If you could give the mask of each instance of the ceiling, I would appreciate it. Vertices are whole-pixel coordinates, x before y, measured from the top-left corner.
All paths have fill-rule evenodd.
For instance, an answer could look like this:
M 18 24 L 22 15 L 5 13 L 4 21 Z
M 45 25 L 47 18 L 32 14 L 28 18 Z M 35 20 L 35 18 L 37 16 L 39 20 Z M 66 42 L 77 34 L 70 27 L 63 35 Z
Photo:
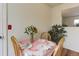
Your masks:
M 63 3 L 45 3 L 51 7 L 54 7 L 59 5 Z
M 62 15 L 65 17 L 75 16 L 79 16 L 79 7 L 74 7 L 76 8 L 72 8 L 65 10 L 64 10 Z

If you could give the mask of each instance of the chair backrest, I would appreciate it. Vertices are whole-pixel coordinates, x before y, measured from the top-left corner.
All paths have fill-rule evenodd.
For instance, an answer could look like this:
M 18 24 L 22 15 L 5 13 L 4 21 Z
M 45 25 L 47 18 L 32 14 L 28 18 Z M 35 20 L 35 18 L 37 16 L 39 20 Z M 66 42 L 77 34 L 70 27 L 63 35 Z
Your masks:
M 21 50 L 20 46 L 17 41 L 15 37 L 13 36 L 12 35 L 11 40 L 13 44 L 15 55 L 16 56 L 20 56 L 22 51 Z
M 51 37 L 49 33 L 47 32 L 43 32 L 41 35 L 41 39 L 44 39 L 51 40 Z
M 54 56 L 61 56 L 62 54 L 63 48 L 64 38 L 61 38 L 61 39 L 56 47 L 54 52 L 53 55 Z

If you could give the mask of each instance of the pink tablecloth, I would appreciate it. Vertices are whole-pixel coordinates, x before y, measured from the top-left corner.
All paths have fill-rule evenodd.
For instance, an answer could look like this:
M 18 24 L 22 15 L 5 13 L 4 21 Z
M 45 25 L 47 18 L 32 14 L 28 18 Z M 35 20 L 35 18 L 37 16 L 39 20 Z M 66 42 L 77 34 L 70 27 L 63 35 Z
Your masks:
M 28 48 L 24 49 L 23 54 L 25 56 L 51 56 L 51 55 L 53 52 L 56 46 L 57 45 L 53 42 L 43 39 L 37 39 L 39 40 L 35 40 L 32 44 L 32 47 L 27 49 Z

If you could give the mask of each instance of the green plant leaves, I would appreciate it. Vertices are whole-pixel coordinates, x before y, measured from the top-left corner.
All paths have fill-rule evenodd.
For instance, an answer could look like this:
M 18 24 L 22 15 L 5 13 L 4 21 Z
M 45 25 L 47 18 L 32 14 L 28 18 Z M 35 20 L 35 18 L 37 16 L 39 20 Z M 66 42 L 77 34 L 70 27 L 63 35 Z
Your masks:
M 23 33 L 26 33 L 31 36 L 32 40 L 33 39 L 34 34 L 38 32 L 37 28 L 32 25 L 30 26 L 29 26 L 25 28 L 25 32 Z
M 59 42 L 57 41 L 59 41 L 61 37 L 65 36 L 66 31 L 65 31 L 63 26 L 57 25 L 53 25 L 51 30 L 50 30 L 47 32 L 51 35 L 52 41 L 53 41 L 57 43 Z

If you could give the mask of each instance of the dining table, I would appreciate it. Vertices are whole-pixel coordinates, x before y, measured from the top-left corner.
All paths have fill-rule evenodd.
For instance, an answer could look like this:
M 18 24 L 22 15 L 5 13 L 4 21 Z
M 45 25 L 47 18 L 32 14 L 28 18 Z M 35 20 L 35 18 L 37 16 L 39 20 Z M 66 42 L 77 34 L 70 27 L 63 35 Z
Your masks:
M 37 39 L 39 40 L 35 40 L 26 46 L 21 47 L 23 46 L 20 47 L 23 48 L 23 54 L 22 52 L 23 56 L 51 56 L 53 54 L 56 47 L 56 43 L 54 42 L 43 39 Z M 25 42 L 25 41 L 24 40 L 24 42 Z

